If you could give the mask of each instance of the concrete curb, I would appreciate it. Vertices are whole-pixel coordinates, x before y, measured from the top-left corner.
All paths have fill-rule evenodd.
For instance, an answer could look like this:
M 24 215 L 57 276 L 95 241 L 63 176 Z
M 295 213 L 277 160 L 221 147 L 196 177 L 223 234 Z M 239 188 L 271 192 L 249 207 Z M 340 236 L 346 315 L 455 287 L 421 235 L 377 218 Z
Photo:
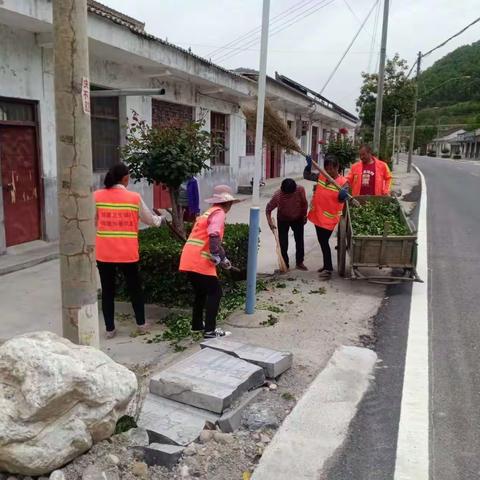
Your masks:
M 257 468 L 252 476 L 252 480 L 317 480 L 321 474 L 326 462 L 343 443 L 349 425 L 356 412 L 358 405 L 369 386 L 372 372 L 377 360 L 376 353 L 366 348 L 347 346 L 342 346 L 335 351 L 326 367 L 317 377 L 280 428 L 263 455 Z
M 38 256 L 38 257 L 23 260 L 13 264 L 5 266 L 0 266 L 0 276 L 6 275 L 12 273 L 33 267 L 40 264 L 59 258 L 59 253 L 57 252 L 47 254 Z

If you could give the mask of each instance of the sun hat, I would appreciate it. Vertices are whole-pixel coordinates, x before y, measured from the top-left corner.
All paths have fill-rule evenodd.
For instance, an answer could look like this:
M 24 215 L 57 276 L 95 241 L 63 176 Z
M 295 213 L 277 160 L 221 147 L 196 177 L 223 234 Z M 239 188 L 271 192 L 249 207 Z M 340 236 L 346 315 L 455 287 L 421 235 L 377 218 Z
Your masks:
M 232 189 L 227 185 L 218 185 L 214 187 L 214 191 L 212 197 L 206 199 L 205 202 L 210 204 L 233 203 L 237 203 L 242 201 L 234 197 Z

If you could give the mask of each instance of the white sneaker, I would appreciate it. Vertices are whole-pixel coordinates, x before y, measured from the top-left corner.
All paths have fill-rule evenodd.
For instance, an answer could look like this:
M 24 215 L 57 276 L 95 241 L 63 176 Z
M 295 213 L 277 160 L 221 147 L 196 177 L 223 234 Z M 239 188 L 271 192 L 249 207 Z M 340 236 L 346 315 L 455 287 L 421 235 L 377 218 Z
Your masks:
M 224 330 L 220 328 L 216 328 L 216 330 L 215 331 L 205 332 L 204 334 L 204 338 L 208 339 L 213 338 L 217 338 L 231 335 L 231 332 L 227 331 L 224 331 Z

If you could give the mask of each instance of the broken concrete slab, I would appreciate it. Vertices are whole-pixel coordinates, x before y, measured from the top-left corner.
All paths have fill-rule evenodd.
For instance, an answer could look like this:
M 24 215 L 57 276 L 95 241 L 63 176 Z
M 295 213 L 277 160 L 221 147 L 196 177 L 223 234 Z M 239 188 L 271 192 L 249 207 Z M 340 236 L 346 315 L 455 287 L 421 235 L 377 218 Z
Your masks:
M 185 448 L 180 446 L 156 443 L 152 443 L 147 447 L 135 447 L 134 449 L 149 467 L 158 466 L 163 466 L 169 468 L 173 467 L 177 463 L 181 456 L 184 449 Z
M 126 440 L 130 446 L 146 446 L 150 443 L 148 434 L 147 429 L 138 427 L 139 428 L 133 428 L 127 431 L 120 434 L 120 437 Z
M 145 399 L 139 419 L 137 423 L 148 431 L 149 437 L 151 442 L 179 445 L 185 446 L 198 439 L 207 421 L 215 424 L 219 417 L 215 414 L 211 412 L 193 407 L 149 393 Z
M 242 420 L 243 413 L 247 406 L 251 404 L 258 396 L 262 390 L 260 389 L 256 389 L 245 394 L 231 407 L 225 411 L 222 415 L 217 421 L 217 423 L 222 432 L 231 433 L 235 431 L 240 427 Z
M 267 378 L 275 378 L 284 372 L 292 366 L 293 358 L 292 354 L 250 344 L 247 344 L 227 338 L 219 338 L 206 340 L 201 343 L 201 348 L 211 348 L 234 356 L 259 366 L 264 369 Z
M 150 389 L 151 393 L 196 407 L 201 408 L 220 414 L 245 392 L 264 384 L 265 376 L 262 368 L 222 352 L 209 348 L 205 348 L 180 362 L 153 376 L 150 382 Z

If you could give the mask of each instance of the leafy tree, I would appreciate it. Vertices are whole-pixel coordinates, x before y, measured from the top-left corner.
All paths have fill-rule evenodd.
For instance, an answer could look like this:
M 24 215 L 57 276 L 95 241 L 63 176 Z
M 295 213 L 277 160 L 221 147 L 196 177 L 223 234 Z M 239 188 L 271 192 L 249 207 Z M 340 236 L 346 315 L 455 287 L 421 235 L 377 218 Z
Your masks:
M 203 122 L 190 122 L 186 123 L 172 122 L 159 128 L 150 126 L 134 112 L 127 134 L 127 144 L 122 150 L 122 158 L 129 167 L 133 179 L 137 182 L 144 179 L 150 184 L 164 184 L 169 187 L 170 196 L 172 207 L 172 219 L 174 228 L 181 236 L 185 237 L 185 228 L 178 202 L 180 185 L 189 178 L 199 174 L 204 170 L 209 168 L 209 162 L 221 147 L 211 134 L 203 129 Z
M 406 60 L 401 59 L 397 53 L 392 59 L 388 59 L 386 63 L 383 101 L 381 143 L 380 152 L 376 152 L 385 160 L 389 159 L 387 148 L 387 127 L 393 126 L 395 111 L 396 109 L 401 118 L 411 118 L 413 111 L 413 103 L 415 88 L 413 80 L 407 78 L 408 66 Z M 365 142 L 371 142 L 373 138 L 378 81 L 378 73 L 370 74 L 362 72 L 363 83 L 359 97 L 356 103 L 359 114 L 362 124 L 360 134 Z
M 349 165 L 355 161 L 357 154 L 357 148 L 347 135 L 341 131 L 337 136 L 333 136 L 323 147 L 324 154 L 333 153 L 337 158 L 339 162 L 339 170 L 344 171 Z
M 419 95 L 422 100 L 422 108 L 433 107 L 442 107 L 475 100 L 480 102 L 480 40 L 470 45 L 462 46 L 444 56 L 430 67 L 421 73 L 419 81 Z

